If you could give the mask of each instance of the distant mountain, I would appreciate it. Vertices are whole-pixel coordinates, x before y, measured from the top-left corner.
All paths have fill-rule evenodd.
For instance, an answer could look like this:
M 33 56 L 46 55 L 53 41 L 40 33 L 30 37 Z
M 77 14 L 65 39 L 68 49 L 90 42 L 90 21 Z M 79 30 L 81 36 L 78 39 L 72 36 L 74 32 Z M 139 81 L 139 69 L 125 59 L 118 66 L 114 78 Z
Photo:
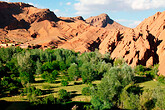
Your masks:
M 103 54 L 107 52 L 111 52 L 111 57 L 115 59 L 115 58 L 120 57 L 124 58 L 129 65 L 134 66 L 141 64 L 147 66 L 153 65 L 159 63 L 160 65 L 159 69 L 160 74 L 165 75 L 164 65 L 165 65 L 165 19 L 165 12 L 159 12 L 152 16 L 146 19 L 140 24 L 136 28 L 132 29 L 121 25 L 113 20 L 106 14 L 102 14 L 98 16 L 92 17 L 85 20 L 81 16 L 75 17 L 58 17 L 52 12 L 48 9 L 39 9 L 31 5 L 23 3 L 14 3 L 0 2 L 0 42 L 8 42 L 10 41 L 18 43 L 23 43 L 37 45 L 41 45 L 43 48 L 53 46 L 59 48 L 74 49 L 75 51 L 84 52 L 95 51 L 93 50 L 98 49 Z
M 118 29 L 122 30 L 120 29 L 125 29 L 126 27 L 121 25 L 113 20 L 111 19 L 110 18 L 107 14 L 103 13 L 104 14 L 101 14 L 97 16 L 93 16 L 87 19 L 86 18 L 86 22 L 94 26 L 99 27 L 110 29 L 114 28 Z

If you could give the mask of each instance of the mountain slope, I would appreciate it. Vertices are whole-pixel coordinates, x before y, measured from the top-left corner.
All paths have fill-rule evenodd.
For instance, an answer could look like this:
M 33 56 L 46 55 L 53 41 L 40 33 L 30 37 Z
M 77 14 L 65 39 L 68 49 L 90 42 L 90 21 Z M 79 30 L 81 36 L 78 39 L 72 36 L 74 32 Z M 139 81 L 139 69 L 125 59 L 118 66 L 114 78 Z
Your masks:
M 92 17 L 85 20 L 80 16 L 76 17 L 58 17 L 52 12 L 48 9 L 39 9 L 33 6 L 23 3 L 12 3 L 0 2 L 0 41 L 5 42 L 12 41 L 30 44 L 34 45 L 38 44 L 44 47 L 47 46 L 54 46 L 58 48 L 74 49 L 75 51 L 84 52 L 93 51 L 97 48 L 103 54 L 107 52 L 111 52 L 111 57 L 115 59 L 116 58 L 120 57 L 124 58 L 129 65 L 134 66 L 140 64 L 148 66 L 153 65 L 159 63 L 160 65 L 159 69 L 161 74 L 165 75 L 164 65 L 165 63 L 165 28 L 165 12 L 159 12 L 152 16 L 146 19 L 134 29 L 128 28 L 121 25 L 109 18 L 108 14 L 102 14 L 98 16 Z

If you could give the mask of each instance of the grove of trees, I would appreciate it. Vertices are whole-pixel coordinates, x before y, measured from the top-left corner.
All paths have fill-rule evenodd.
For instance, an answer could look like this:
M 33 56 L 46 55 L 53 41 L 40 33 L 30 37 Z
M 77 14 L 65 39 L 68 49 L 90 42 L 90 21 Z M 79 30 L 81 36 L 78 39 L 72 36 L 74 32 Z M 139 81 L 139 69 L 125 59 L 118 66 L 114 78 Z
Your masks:
M 48 49 L 44 51 L 39 49 L 22 49 L 18 47 L 11 47 L 9 48 L 1 48 L 0 51 L 0 95 L 1 97 L 5 96 L 8 92 L 11 96 L 15 94 L 20 94 L 28 96 L 29 100 L 36 103 L 41 104 L 46 104 L 48 103 L 53 104 L 57 103 L 70 101 L 70 93 L 63 89 L 58 92 L 59 95 L 58 100 L 51 95 L 42 99 L 36 99 L 35 96 L 42 95 L 42 90 L 37 89 L 29 84 L 35 81 L 35 76 L 39 76 L 47 82 L 50 83 L 56 83 L 56 79 L 61 76 L 61 86 L 67 86 L 69 81 L 75 81 L 81 79 L 83 83 L 84 83 L 90 86 L 82 89 L 82 94 L 84 95 L 91 96 L 91 106 L 86 108 L 95 110 L 114 109 L 118 108 L 123 109 L 139 110 L 158 109 L 162 110 L 165 109 L 165 88 L 158 86 L 153 89 L 147 89 L 143 90 L 138 84 L 144 80 L 151 80 L 155 79 L 161 83 L 165 83 L 165 77 L 157 75 L 158 69 L 158 65 L 149 68 L 139 65 L 134 68 L 128 66 L 124 60 L 120 59 L 112 60 L 109 53 L 104 55 L 100 54 L 97 50 L 93 52 L 88 52 L 80 54 L 71 50 L 61 49 L 56 49 L 54 50 Z M 96 80 L 101 80 L 100 84 L 94 85 L 91 83 Z M 24 88 L 20 93 L 20 88 Z M 141 76 L 143 79 L 140 79 Z

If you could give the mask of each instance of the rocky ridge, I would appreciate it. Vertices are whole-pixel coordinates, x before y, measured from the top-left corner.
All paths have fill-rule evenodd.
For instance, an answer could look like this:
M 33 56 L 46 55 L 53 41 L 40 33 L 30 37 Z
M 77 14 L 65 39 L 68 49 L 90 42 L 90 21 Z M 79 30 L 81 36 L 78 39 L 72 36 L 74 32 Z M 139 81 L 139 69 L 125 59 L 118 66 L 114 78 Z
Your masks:
M 48 9 L 39 9 L 31 5 L 23 3 L 12 3 L 0 2 L 0 40 L 6 40 L 25 43 L 32 44 L 36 45 L 36 44 L 44 46 L 48 46 L 50 45 L 59 48 L 74 49 L 75 51 L 84 52 L 93 51 L 97 48 L 103 54 L 107 52 L 111 52 L 111 57 L 115 59 L 116 58 L 120 57 L 124 58 L 129 65 L 134 66 L 141 64 L 147 66 L 153 65 L 159 63 L 160 65 L 159 70 L 160 74 L 165 75 L 164 65 L 165 63 L 165 28 L 165 12 L 159 12 L 152 16 L 146 19 L 134 29 L 128 28 L 119 24 L 111 19 L 109 17 L 107 14 L 102 14 L 98 16 L 92 17 L 85 20 L 80 16 L 76 17 L 58 17 L 52 12 Z

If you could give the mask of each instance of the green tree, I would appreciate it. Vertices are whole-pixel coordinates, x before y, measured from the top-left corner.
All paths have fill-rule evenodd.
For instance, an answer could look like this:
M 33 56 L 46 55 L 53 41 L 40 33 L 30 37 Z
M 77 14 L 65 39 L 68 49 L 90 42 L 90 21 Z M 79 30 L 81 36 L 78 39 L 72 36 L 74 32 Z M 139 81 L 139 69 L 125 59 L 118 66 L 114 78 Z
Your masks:
M 41 77 L 46 80 L 46 81 L 50 83 L 54 83 L 58 75 L 58 71 L 56 70 L 55 70 L 51 73 L 47 72 L 49 71 L 43 71 L 45 72 L 41 74 Z
M 91 92 L 90 87 L 84 87 L 82 90 L 82 95 L 89 96 L 90 96 Z
M 78 67 L 78 65 L 74 63 L 72 64 L 71 65 L 68 69 L 67 72 L 68 70 L 68 74 L 70 78 L 70 80 L 76 80 L 80 77 L 80 73 Z
M 118 103 L 116 103 L 120 96 L 120 94 L 123 88 L 127 85 L 132 82 L 134 74 L 132 69 L 128 65 L 124 65 L 121 67 L 112 67 L 109 71 L 105 73 L 103 79 L 102 77 L 101 82 L 97 87 L 97 89 L 93 92 L 92 97 L 92 98 L 91 102 L 94 107 L 94 108 L 105 109 L 112 109 L 110 108 L 114 106 Z M 97 101 L 96 102 L 93 100 L 97 99 Z M 100 105 L 100 107 L 97 106 Z
M 114 64 L 113 62 L 114 66 L 123 66 L 121 65 L 126 64 L 125 60 L 122 58 L 117 58 L 116 60 L 115 58 Z
M 4 66 L 0 60 L 0 80 L 1 82 L 1 78 L 5 76 L 5 70 Z
M 45 71 L 52 72 L 53 68 L 53 66 L 51 62 L 46 62 L 44 63 L 43 63 L 42 67 L 42 71 Z
M 35 72 L 37 75 L 42 73 L 42 64 L 39 60 L 39 58 L 36 63 L 36 72 Z
M 4 64 L 5 63 L 8 61 L 10 61 L 10 60 L 15 52 L 16 52 L 15 49 L 15 47 L 12 47 L 8 48 L 1 48 L 0 51 L 0 58 Z
M 160 86 L 158 86 L 154 89 L 153 93 L 153 97 L 156 101 L 155 106 L 156 104 L 156 109 L 160 110 L 164 110 L 165 108 L 165 89 Z
M 11 72 L 17 76 L 18 76 L 19 70 L 18 72 L 18 67 L 16 66 L 17 64 L 17 60 L 14 56 L 11 60 L 6 63 L 6 67 L 10 70 L 7 70 Z
M 33 76 L 34 72 L 35 68 L 34 69 L 32 58 L 31 60 L 30 52 L 27 51 L 23 54 L 18 54 L 17 56 L 17 60 L 18 70 L 20 74 L 20 78 L 22 83 L 24 83 L 33 82 L 34 80 L 34 74 Z
M 137 65 L 135 68 L 135 73 L 139 75 L 144 75 L 146 73 L 143 73 L 147 70 L 146 69 L 145 67 L 141 65 Z
M 63 100 L 64 102 L 69 100 L 71 96 L 70 93 L 63 89 L 61 89 L 58 91 L 58 95 L 59 99 Z
M 62 62 L 59 62 L 60 70 L 66 70 L 66 65 L 64 61 L 60 61 Z
M 67 86 L 69 84 L 67 80 L 61 80 L 61 85 L 63 86 Z
M 128 93 L 124 88 L 122 92 L 120 95 L 120 100 L 122 109 L 125 109 L 136 110 L 140 109 L 140 98 L 138 94 L 135 94 L 131 92 L 132 93 Z
M 96 76 L 96 72 L 94 68 L 95 65 L 91 63 L 84 63 L 80 68 L 82 80 L 83 80 L 83 83 L 90 83 L 94 80 Z

